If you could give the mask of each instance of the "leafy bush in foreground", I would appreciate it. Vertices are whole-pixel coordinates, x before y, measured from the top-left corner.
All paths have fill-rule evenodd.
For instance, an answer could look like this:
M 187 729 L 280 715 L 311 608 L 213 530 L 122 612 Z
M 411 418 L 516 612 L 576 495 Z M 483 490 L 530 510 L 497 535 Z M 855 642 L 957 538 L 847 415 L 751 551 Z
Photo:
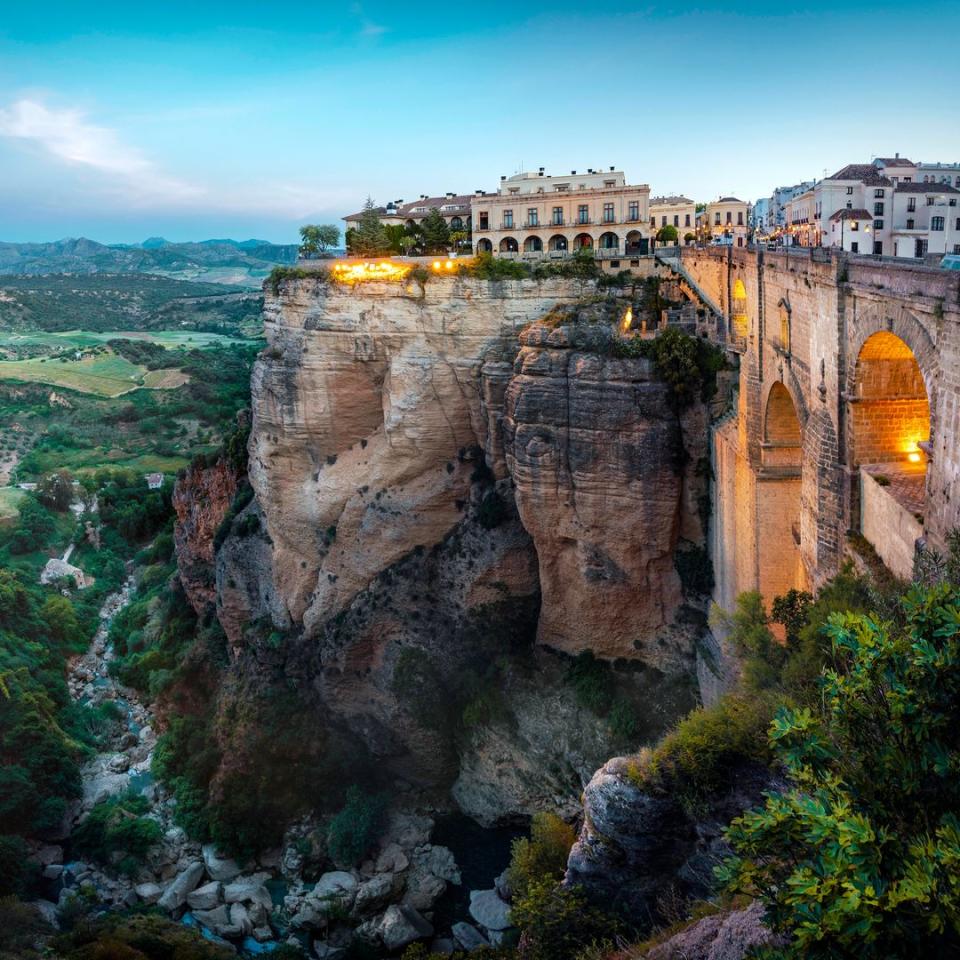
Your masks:
M 906 623 L 902 628 L 866 614 L 834 614 L 827 625 L 833 662 L 823 677 L 821 706 L 781 710 L 770 730 L 770 743 L 794 784 L 793 789 L 769 797 L 765 806 L 734 821 L 727 834 L 735 853 L 719 873 L 730 889 L 762 898 L 772 927 L 788 936 L 788 946 L 767 951 L 768 956 L 809 960 L 833 958 L 899 958 L 956 955 L 960 947 L 960 733 L 960 590 L 942 585 L 929 591 L 915 588 L 902 600 Z

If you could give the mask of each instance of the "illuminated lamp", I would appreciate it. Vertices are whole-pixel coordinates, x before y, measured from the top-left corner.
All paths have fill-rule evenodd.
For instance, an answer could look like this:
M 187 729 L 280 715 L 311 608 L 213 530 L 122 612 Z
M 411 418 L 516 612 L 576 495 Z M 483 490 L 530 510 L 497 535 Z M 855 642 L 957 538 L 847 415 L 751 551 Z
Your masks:
M 435 270 L 439 270 L 441 269 L 441 265 L 440 261 L 434 261 L 432 265 L 433 269 Z
M 919 463 L 921 460 L 921 454 L 915 451 L 908 454 L 908 458 L 909 462 L 914 463 Z

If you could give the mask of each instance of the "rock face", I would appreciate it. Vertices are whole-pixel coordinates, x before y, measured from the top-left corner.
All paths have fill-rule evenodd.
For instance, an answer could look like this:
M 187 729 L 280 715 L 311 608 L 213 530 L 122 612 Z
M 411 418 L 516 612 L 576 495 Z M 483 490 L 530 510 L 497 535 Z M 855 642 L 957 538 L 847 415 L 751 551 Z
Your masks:
M 590 648 L 601 657 L 641 659 L 660 668 L 688 670 L 693 647 L 688 631 L 670 628 L 683 598 L 674 558 L 692 495 L 687 488 L 700 485 L 687 465 L 707 455 L 706 422 L 699 437 L 688 431 L 695 449 L 685 451 L 683 422 L 670 403 L 669 388 L 658 378 L 651 360 L 603 357 L 576 347 L 577 327 L 536 323 L 520 335 L 521 347 L 504 400 L 503 437 L 507 467 L 514 480 L 520 518 L 536 544 L 543 601 L 538 630 L 538 641 L 574 654 Z M 703 419 L 697 406 L 686 416 Z M 702 540 L 702 532 L 695 529 L 689 539 Z
M 764 911 L 761 904 L 755 902 L 745 909 L 720 913 L 699 920 L 645 953 L 646 960 L 743 960 L 752 949 L 773 943 L 775 939 L 771 931 L 763 922 Z
M 214 566 L 214 535 L 227 513 L 238 488 L 238 478 L 235 470 L 222 458 L 210 466 L 191 467 L 178 479 L 173 492 L 173 506 L 176 514 L 175 545 L 180 578 L 189 601 L 199 615 L 216 603 L 216 586 Z
M 464 278 L 436 278 L 425 284 L 368 283 L 357 289 L 310 279 L 283 283 L 278 297 L 266 297 L 264 319 L 269 346 L 255 365 L 252 382 L 253 426 L 250 443 L 250 476 L 273 546 L 271 577 L 281 614 L 310 630 L 343 610 L 376 576 L 415 547 L 438 543 L 462 518 L 457 503 L 467 499 L 475 463 L 457 457 L 459 451 L 487 443 L 491 415 L 481 389 L 481 365 L 512 361 L 518 329 L 560 302 L 574 300 L 584 290 L 581 282 L 565 280 L 491 282 Z
M 763 792 L 781 786 L 765 767 L 743 763 L 730 779 L 736 786 L 727 792 L 711 798 L 710 807 L 695 819 L 681 808 L 669 786 L 655 792 L 641 788 L 637 774 L 643 759 L 618 757 L 608 761 L 592 778 L 583 793 L 584 820 L 580 835 L 570 851 L 565 878 L 567 885 L 582 885 L 593 900 L 636 916 L 656 916 L 657 896 L 671 889 L 676 893 L 693 899 L 706 897 L 713 888 L 713 868 L 729 851 L 721 833 L 728 823 L 746 809 L 761 804 Z

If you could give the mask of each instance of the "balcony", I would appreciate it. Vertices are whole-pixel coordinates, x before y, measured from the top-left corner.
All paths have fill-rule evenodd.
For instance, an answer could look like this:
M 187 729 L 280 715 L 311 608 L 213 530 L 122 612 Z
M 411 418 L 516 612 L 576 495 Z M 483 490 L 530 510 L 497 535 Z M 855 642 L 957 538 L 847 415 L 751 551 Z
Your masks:
M 474 232 L 486 232 L 490 230 L 489 224 L 482 224 L 473 228 Z
M 527 220 L 522 226 L 523 229 L 538 229 L 543 225 L 538 221 L 533 221 Z
M 512 230 L 520 228 L 512 221 L 502 221 L 500 229 L 503 230 Z

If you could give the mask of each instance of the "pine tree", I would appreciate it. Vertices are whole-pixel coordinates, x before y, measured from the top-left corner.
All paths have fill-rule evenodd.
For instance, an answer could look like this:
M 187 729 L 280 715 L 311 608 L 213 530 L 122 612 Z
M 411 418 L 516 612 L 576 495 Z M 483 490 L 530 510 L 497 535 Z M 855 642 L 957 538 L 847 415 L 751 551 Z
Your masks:
M 373 200 L 368 196 L 356 228 L 351 237 L 351 252 L 360 256 L 378 256 L 387 252 L 389 245 L 385 231 L 380 219 L 380 214 L 374 204 Z
M 448 225 L 437 208 L 432 207 L 421 223 L 421 228 L 424 246 L 427 253 L 438 253 L 447 251 L 450 241 L 450 233 Z

